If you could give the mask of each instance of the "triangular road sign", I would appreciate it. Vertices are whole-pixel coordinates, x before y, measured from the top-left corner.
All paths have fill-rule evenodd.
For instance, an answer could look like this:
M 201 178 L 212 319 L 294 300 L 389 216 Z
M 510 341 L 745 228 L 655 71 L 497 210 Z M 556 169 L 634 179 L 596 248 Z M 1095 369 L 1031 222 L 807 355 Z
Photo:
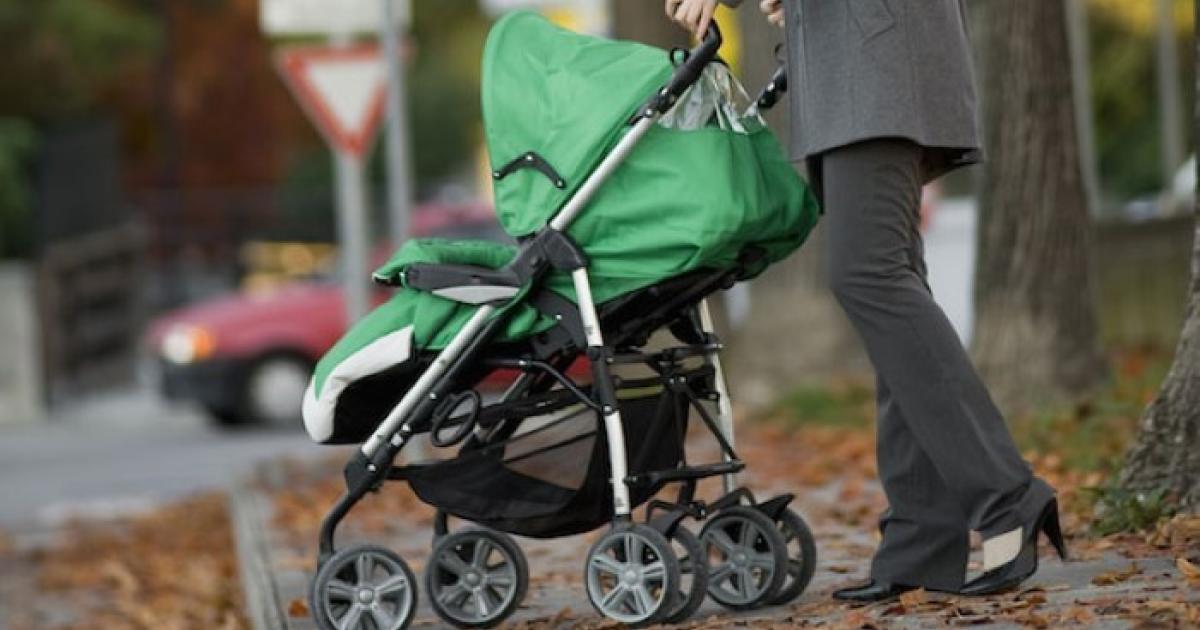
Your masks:
M 277 52 L 277 66 L 289 88 L 329 143 L 337 149 L 361 157 L 369 148 L 383 117 L 386 94 L 386 70 L 379 47 L 372 44 L 346 47 L 286 47 Z

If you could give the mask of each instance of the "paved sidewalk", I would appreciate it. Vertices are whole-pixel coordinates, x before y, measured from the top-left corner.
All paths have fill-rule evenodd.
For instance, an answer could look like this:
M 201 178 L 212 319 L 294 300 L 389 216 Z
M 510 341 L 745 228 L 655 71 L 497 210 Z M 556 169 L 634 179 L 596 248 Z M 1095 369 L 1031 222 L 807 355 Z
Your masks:
M 1200 627 L 1200 586 L 1186 582 L 1176 564 L 1176 551 L 1155 549 L 1136 538 L 1072 541 L 1077 559 L 1065 563 L 1044 554 L 1042 569 L 1021 592 L 985 599 L 958 598 L 916 591 L 899 602 L 856 608 L 835 603 L 828 596 L 833 589 L 863 578 L 874 545 L 873 518 L 884 502 L 864 456 L 845 462 L 844 470 L 824 477 L 799 462 L 780 462 L 776 457 L 744 477 L 751 489 L 797 492 L 796 506 L 809 521 L 817 538 L 819 562 L 815 580 L 794 604 L 735 615 L 708 601 L 684 628 L 828 626 L 838 628 L 930 628 L 960 625 L 999 627 L 1079 627 L 1128 628 L 1150 620 L 1158 627 Z M 234 490 L 232 502 L 240 557 L 251 617 L 257 630 L 310 629 L 304 594 L 312 570 L 317 522 L 337 488 L 336 465 L 279 461 L 264 466 L 256 477 Z M 531 584 L 526 600 L 506 626 L 529 628 L 583 628 L 614 627 L 592 611 L 581 586 L 582 561 L 592 538 L 586 535 L 550 541 L 518 540 L 530 564 Z M 351 514 L 340 544 L 358 540 L 384 544 L 402 555 L 420 579 L 432 539 L 430 512 L 399 484 L 393 484 Z M 744 458 L 760 463 L 779 438 L 768 433 L 741 441 Z M 423 600 L 412 628 L 445 628 Z M 797 475 L 781 474 L 781 470 L 795 470 Z

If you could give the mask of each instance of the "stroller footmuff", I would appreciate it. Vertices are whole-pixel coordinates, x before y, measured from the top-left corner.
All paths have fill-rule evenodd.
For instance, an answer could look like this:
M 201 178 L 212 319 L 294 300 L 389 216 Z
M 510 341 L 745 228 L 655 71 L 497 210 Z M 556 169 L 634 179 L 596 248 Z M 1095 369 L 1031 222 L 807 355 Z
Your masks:
M 425 564 L 423 587 L 439 617 L 459 627 L 494 627 L 517 609 L 528 586 L 527 562 L 512 535 L 551 538 L 606 528 L 584 557 L 583 587 L 594 609 L 609 619 L 633 626 L 684 621 L 707 596 L 734 610 L 787 602 L 801 594 L 812 576 L 817 556 L 812 536 L 787 494 L 759 502 L 735 477 L 745 466 L 734 449 L 733 416 L 707 297 L 754 276 L 800 247 L 818 219 L 817 203 L 758 114 L 784 85 L 778 79 L 758 101 L 751 101 L 716 56 L 722 41 L 716 27 L 687 55 L 571 33 L 532 13 L 514 12 L 495 24 L 483 52 L 483 107 L 498 219 L 518 245 L 429 239 L 406 242 L 374 278 L 398 289 L 392 298 L 354 325 L 318 364 L 304 399 L 304 420 L 312 439 L 325 444 L 358 443 L 344 470 L 346 490 L 327 515 L 319 533 L 319 568 L 308 593 L 313 617 L 321 629 L 406 629 L 417 607 L 418 584 L 404 559 L 374 544 L 336 549 L 334 532 L 359 499 L 390 481 L 406 481 L 421 500 L 438 509 L 432 555 Z M 396 457 L 415 437 L 457 450 L 450 458 L 400 465 Z M 707 431 L 720 449 L 718 461 L 691 462 L 685 449 L 689 425 Z M 516 375 L 501 395 L 483 397 L 480 386 L 497 371 Z M 707 477 L 721 477 L 723 494 L 710 502 L 697 497 L 697 483 Z M 450 531 L 450 517 L 473 524 Z M 576 376 L 580 364 L 590 365 L 590 379 Z M 694 535 L 686 522 L 703 523 Z

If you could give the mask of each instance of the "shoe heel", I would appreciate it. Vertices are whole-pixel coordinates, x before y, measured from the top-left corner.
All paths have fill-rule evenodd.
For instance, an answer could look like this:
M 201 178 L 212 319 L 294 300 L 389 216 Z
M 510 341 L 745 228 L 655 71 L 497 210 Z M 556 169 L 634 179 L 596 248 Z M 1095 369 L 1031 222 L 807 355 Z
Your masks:
M 1056 550 L 1060 558 L 1065 561 L 1068 557 L 1064 538 L 1061 529 L 1057 504 L 1057 500 L 1052 500 L 1047 506 L 1043 514 L 1041 530 L 1044 533 Z

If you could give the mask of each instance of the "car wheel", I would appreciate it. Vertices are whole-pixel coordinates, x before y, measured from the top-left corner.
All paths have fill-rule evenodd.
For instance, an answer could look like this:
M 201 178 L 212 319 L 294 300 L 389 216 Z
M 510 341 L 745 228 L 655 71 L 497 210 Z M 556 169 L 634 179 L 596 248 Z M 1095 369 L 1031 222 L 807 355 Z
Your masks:
M 278 354 L 265 357 L 255 362 L 248 371 L 244 382 L 242 415 L 247 423 L 268 426 L 297 426 L 301 421 L 301 408 L 303 397 L 311 375 L 312 365 L 307 361 L 294 355 Z
M 247 420 L 244 414 L 235 408 L 231 408 L 214 406 L 206 406 L 205 410 L 213 423 L 222 427 L 234 427 L 247 424 Z

